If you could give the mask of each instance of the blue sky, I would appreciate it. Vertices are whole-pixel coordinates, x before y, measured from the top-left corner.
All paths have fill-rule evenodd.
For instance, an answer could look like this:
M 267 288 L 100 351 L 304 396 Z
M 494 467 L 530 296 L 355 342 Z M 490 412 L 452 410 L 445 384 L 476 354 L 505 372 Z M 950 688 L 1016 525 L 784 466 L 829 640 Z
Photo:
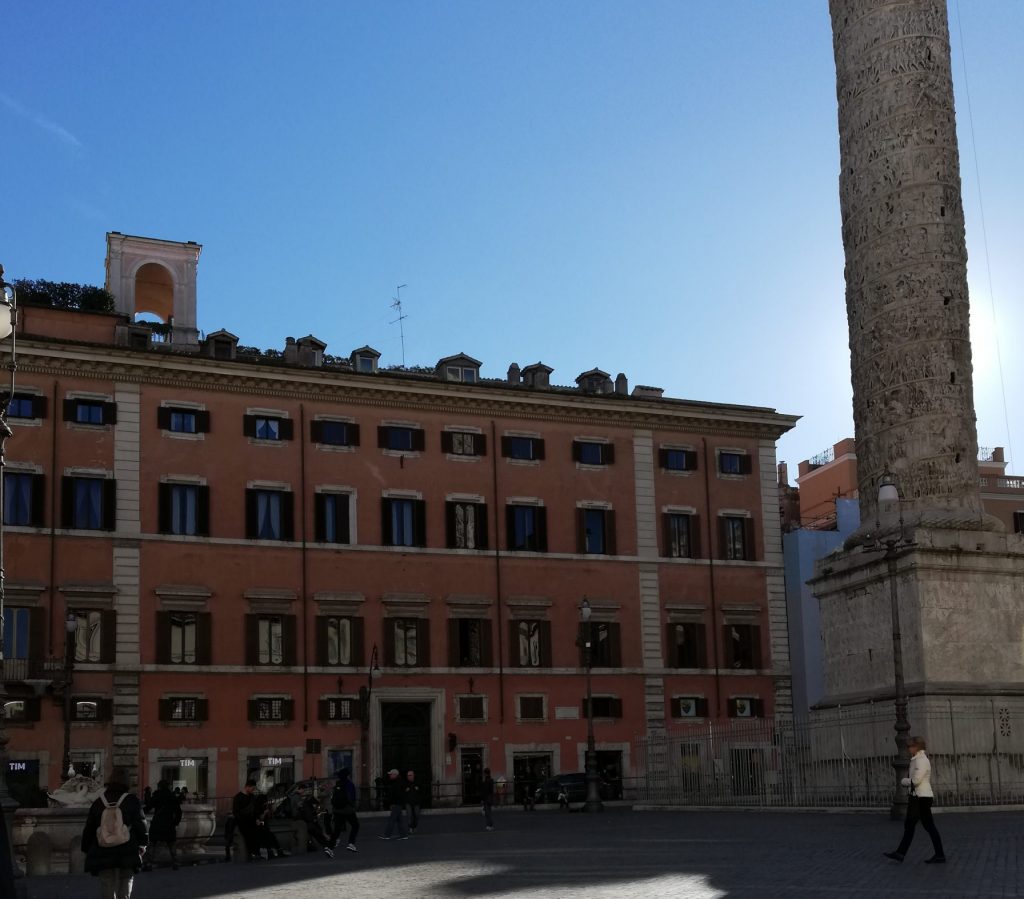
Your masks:
M 770 406 L 804 418 L 778 449 L 791 467 L 853 433 L 837 180 L 838 162 L 834 67 L 826 0 L 755 0 L 436 2 L 46 2 L 14 0 L 5 6 L 0 108 L 4 219 L 0 256 L 9 276 L 102 284 L 106 230 L 200 243 L 199 326 L 205 333 L 227 327 L 249 345 L 282 349 L 285 337 L 314 333 L 339 356 L 367 343 L 383 352 L 382 365 L 402 363 L 400 332 L 391 303 L 402 283 L 406 364 L 423 366 L 462 350 L 483 361 L 484 376 L 503 377 L 510 363 L 546 362 L 560 385 L 595 366 L 681 398 Z M 949 0 L 968 241 L 979 443 L 1024 449 L 1024 417 L 1017 397 L 1024 380 L 1024 357 L 1015 348 L 1022 321 L 1024 1 Z

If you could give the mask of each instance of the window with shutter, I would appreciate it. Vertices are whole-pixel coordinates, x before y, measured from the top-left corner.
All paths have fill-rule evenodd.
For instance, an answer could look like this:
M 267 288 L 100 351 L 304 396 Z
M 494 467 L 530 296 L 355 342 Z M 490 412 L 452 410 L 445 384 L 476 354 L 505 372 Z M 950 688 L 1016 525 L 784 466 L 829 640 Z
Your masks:
M 741 669 L 757 669 L 761 667 L 761 646 L 760 627 L 754 624 L 736 623 L 727 623 L 723 629 L 726 667 Z
M 546 539 L 546 511 L 544 507 L 533 505 L 507 505 L 507 527 L 508 549 L 514 551 L 545 552 L 547 548 Z
M 481 695 L 458 696 L 458 719 L 461 721 L 485 721 L 485 712 L 484 697 Z
M 518 705 L 519 719 L 524 720 L 544 720 L 545 716 L 544 707 L 545 705 L 543 696 L 518 696 Z
M 702 623 L 694 622 L 668 624 L 669 651 L 668 655 L 671 666 L 679 668 L 706 668 L 706 646 L 705 627 Z

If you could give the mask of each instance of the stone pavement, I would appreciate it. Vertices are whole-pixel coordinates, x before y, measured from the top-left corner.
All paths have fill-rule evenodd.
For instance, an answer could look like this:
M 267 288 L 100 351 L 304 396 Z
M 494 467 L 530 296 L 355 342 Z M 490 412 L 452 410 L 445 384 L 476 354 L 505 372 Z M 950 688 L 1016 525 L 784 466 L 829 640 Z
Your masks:
M 902 828 L 878 813 L 634 811 L 617 807 L 599 815 L 543 810 L 528 815 L 519 809 L 495 811 L 495 832 L 485 832 L 480 814 L 425 813 L 417 833 L 406 841 L 380 842 L 383 819 L 365 818 L 358 853 L 339 851 L 332 861 L 319 852 L 255 864 L 207 864 L 174 871 L 161 869 L 138 876 L 132 899 L 331 899 L 338 896 L 359 899 L 473 899 L 487 896 L 514 899 L 621 899 L 660 897 L 668 899 L 853 899 L 857 897 L 952 899 L 1024 896 L 1024 882 L 1018 860 L 1024 847 L 1024 812 L 944 813 L 936 817 L 950 860 L 944 867 L 921 864 L 931 853 L 927 835 L 919 830 L 907 861 L 901 865 L 883 858 L 881 852 L 896 847 Z M 87 875 L 24 879 L 28 899 L 92 899 L 99 896 L 98 880 Z

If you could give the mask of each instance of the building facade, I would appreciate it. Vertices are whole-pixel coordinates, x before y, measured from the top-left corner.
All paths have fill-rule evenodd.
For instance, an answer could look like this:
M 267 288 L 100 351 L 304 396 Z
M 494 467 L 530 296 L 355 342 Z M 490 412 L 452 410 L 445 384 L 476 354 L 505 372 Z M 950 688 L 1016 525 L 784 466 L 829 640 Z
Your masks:
M 283 353 L 253 353 L 226 330 L 201 337 L 195 329 L 195 267 L 199 246 L 108 235 L 108 287 L 118 300 L 113 315 L 23 306 L 18 320 L 18 375 L 5 484 L 8 568 L 5 646 L 11 776 L 21 791 L 58 784 L 65 746 L 78 771 L 127 764 L 147 784 L 164 777 L 202 796 L 229 796 L 254 772 L 262 787 L 349 767 L 362 786 L 392 766 L 415 769 L 441 803 L 472 801 L 482 766 L 511 783 L 583 768 L 586 744 L 585 643 L 590 642 L 592 707 L 600 769 L 611 781 L 632 777 L 631 741 L 693 719 L 792 713 L 774 443 L 797 420 L 769 409 L 674 400 L 593 369 L 570 388 L 552 386 L 547 365 L 511 366 L 505 379 L 482 379 L 479 361 L 463 354 L 443 358 L 433 371 L 386 371 L 370 346 L 339 360 L 316 338 L 287 339 Z M 150 310 L 174 311 L 162 328 L 135 321 L 136 293 Z M 584 597 L 593 613 L 585 631 L 579 613 Z

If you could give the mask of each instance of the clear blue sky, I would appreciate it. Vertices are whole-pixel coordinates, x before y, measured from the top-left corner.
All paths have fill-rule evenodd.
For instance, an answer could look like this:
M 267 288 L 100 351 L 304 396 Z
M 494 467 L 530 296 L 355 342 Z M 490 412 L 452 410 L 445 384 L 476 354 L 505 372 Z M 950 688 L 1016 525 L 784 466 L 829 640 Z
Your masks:
M 14 0 L 5 5 L 0 101 L 3 226 L 0 256 L 9 276 L 102 284 L 105 231 L 200 242 L 199 328 L 228 328 L 249 345 L 282 349 L 285 337 L 313 333 L 338 355 L 368 343 L 382 352 L 384 365 L 403 361 L 392 299 L 402 283 L 406 363 L 422 365 L 462 350 L 484 362 L 484 376 L 502 377 L 510 363 L 546 362 L 560 385 L 595 366 L 681 398 L 770 406 L 804 418 L 778 449 L 791 466 L 853 433 L 837 182 L 838 160 L 834 68 L 826 0 L 624 0 L 320 2 L 155 2 Z M 1024 449 L 1024 356 L 1016 346 L 1024 325 L 1024 175 L 1024 1 L 949 0 L 968 235 L 979 443 Z M 994 301 L 1010 417 L 1008 433 L 996 356 Z

